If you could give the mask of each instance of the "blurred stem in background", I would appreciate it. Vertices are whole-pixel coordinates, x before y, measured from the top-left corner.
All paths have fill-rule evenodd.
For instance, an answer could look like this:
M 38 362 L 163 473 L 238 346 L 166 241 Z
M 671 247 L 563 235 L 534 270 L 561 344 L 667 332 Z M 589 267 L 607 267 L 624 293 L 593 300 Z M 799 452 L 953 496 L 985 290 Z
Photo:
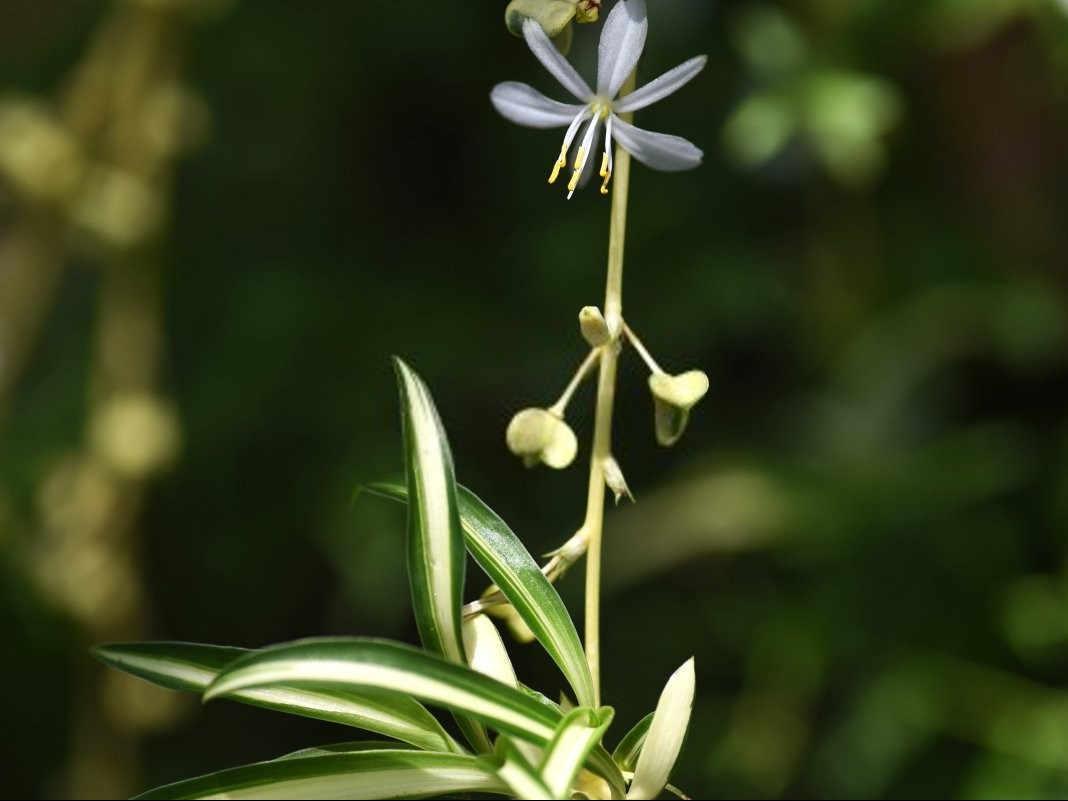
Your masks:
M 198 101 L 179 83 L 187 15 L 208 4 L 192 0 L 167 4 L 118 2 L 102 21 L 54 113 L 42 104 L 16 101 L 0 106 L 0 167 L 19 194 L 20 213 L 0 247 L 0 416 L 29 361 L 52 306 L 71 248 L 81 248 L 100 269 L 89 379 L 86 429 L 81 449 L 55 465 L 40 486 L 33 565 L 46 593 L 83 625 L 87 642 L 143 637 L 147 613 L 137 529 L 147 482 L 174 458 L 180 441 L 177 420 L 159 385 L 164 348 L 161 256 L 172 165 L 179 154 L 197 139 L 205 118 Z M 59 792 L 92 797 L 120 797 L 137 785 L 136 733 L 172 719 L 172 703 L 138 703 L 136 685 L 98 674 L 93 681 L 81 682 L 68 769 Z

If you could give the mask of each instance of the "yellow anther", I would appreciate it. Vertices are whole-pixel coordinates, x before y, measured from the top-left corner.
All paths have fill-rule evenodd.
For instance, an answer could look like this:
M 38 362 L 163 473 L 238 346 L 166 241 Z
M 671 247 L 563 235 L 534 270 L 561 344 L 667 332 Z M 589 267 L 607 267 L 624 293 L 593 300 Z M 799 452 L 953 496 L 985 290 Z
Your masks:
M 554 166 L 548 181 L 549 184 L 553 184 L 558 178 L 561 171 L 567 165 L 566 156 L 566 148 L 563 148 Z
M 603 195 L 607 195 L 609 183 L 612 175 L 609 165 L 609 157 L 607 153 L 605 153 L 602 158 L 602 162 L 599 175 L 604 179 L 600 192 Z
M 584 147 L 580 146 L 578 150 L 574 165 L 574 169 L 573 174 L 569 182 L 568 187 L 569 192 L 573 193 L 576 189 L 580 180 L 582 172 L 584 168 L 586 160 L 586 152 Z
M 582 170 L 579 168 L 574 170 L 572 177 L 569 182 L 568 187 L 569 192 L 573 193 L 576 189 L 580 179 Z

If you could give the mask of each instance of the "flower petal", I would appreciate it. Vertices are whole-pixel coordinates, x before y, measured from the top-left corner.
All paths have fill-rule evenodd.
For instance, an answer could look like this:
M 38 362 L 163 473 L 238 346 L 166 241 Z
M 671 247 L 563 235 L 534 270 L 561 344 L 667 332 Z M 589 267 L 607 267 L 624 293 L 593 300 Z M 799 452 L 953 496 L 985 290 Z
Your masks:
M 524 38 L 533 53 L 547 70 L 553 75 L 562 86 L 583 103 L 588 102 L 594 94 L 587 84 L 558 50 L 538 22 L 528 18 L 523 25 Z
M 645 0 L 618 0 L 603 26 L 599 47 L 598 93 L 608 98 L 615 98 L 627 77 L 633 72 L 644 48 L 648 26 Z
M 529 85 L 516 82 L 507 82 L 496 85 L 490 95 L 491 101 L 498 112 L 507 119 L 517 124 L 533 128 L 554 128 L 567 126 L 581 110 L 581 106 L 562 103 L 547 97 Z
M 664 171 L 680 171 L 694 168 L 701 164 L 703 157 L 702 151 L 690 142 L 680 137 L 652 132 L 630 125 L 618 117 L 613 117 L 613 135 L 620 145 L 639 161 L 654 169 Z
M 667 72 L 615 103 L 615 110 L 620 113 L 631 112 L 644 108 L 674 93 L 700 73 L 707 63 L 707 56 L 702 55 L 689 60 Z

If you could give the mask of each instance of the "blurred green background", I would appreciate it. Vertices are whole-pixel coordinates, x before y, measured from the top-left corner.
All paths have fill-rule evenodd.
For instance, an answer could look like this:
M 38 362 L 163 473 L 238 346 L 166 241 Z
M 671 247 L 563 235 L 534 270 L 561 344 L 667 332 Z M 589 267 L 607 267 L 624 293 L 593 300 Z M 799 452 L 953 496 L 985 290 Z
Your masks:
M 527 471 L 505 450 L 502 433 L 515 410 L 553 401 L 583 353 L 575 313 L 602 298 L 608 203 L 591 188 L 568 202 L 544 181 L 559 144 L 554 134 L 516 128 L 494 115 L 487 94 L 495 82 L 520 79 L 552 93 L 554 83 L 502 24 L 503 1 L 291 3 L 284 0 L 4 0 L 0 33 L 0 626 L 6 643 L 0 676 L 2 794 L 12 797 L 109 796 L 351 735 L 330 726 L 224 703 L 204 706 L 104 671 L 87 656 L 91 643 L 113 639 L 176 639 L 253 646 L 309 635 L 362 633 L 416 641 L 403 566 L 403 511 L 352 491 L 402 466 L 390 354 L 402 354 L 430 383 L 450 435 L 459 476 L 502 514 L 536 554 L 563 542 L 582 520 L 586 470 Z M 706 150 L 706 165 L 682 176 L 635 169 L 624 292 L 627 317 L 666 369 L 705 368 L 713 386 L 676 449 L 657 448 L 641 362 L 627 354 L 618 403 L 616 452 L 639 503 L 609 513 L 604 676 L 621 732 L 652 708 L 669 672 L 696 654 L 699 702 L 674 781 L 696 797 L 1065 797 L 1068 793 L 1068 305 L 1068 9 L 1061 0 L 799 0 L 774 3 L 651 0 L 647 78 L 701 51 L 711 63 L 692 86 L 641 116 L 638 124 L 687 136 Z M 536 646 L 516 646 L 513 657 L 524 680 L 552 695 L 562 680 Z M 572 55 L 590 71 L 599 25 L 576 29 Z M 583 442 L 592 432 L 588 387 L 569 417 Z M 581 571 L 573 571 L 560 589 L 581 620 Z M 471 569 L 470 597 L 486 583 Z

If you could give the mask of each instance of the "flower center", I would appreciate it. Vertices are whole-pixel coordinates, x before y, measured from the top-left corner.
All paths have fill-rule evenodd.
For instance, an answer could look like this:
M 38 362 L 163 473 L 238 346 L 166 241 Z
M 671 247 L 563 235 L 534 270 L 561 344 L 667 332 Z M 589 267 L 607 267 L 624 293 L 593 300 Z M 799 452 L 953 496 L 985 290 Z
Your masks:
M 609 117 L 614 109 L 611 100 L 601 96 L 596 96 L 590 103 L 589 107 L 592 114 L 595 118 L 603 121 Z

